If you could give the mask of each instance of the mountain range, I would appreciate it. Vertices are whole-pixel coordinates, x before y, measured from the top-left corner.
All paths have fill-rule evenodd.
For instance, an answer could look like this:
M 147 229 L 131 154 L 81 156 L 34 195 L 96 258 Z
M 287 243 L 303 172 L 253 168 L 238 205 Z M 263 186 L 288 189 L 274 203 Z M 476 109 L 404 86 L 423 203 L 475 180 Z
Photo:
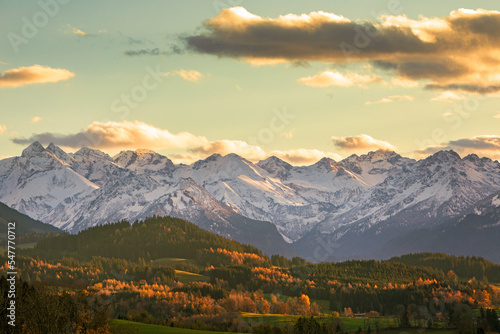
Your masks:
M 37 141 L 22 151 L 22 156 L 0 160 L 0 201 L 24 214 L 72 233 L 76 233 L 89 227 L 125 219 L 132 221 L 155 215 L 176 217 L 188 220 L 205 229 L 235 240 L 254 245 L 270 254 L 277 253 L 287 256 L 299 255 L 313 261 L 322 261 L 349 258 L 389 257 L 417 250 L 449 252 L 455 254 L 475 254 L 500 262 L 499 247 L 485 247 L 483 240 L 497 240 L 500 235 L 500 163 L 474 154 L 462 158 L 454 151 L 440 151 L 422 160 L 405 158 L 394 152 L 381 150 L 361 155 L 353 155 L 340 161 L 324 158 L 309 166 L 293 166 L 273 156 L 255 164 L 233 153 L 223 156 L 216 154 L 189 165 L 175 164 L 168 158 L 150 150 L 124 151 L 112 157 L 101 151 L 84 147 L 74 153 L 68 153 L 53 144 L 44 147 Z

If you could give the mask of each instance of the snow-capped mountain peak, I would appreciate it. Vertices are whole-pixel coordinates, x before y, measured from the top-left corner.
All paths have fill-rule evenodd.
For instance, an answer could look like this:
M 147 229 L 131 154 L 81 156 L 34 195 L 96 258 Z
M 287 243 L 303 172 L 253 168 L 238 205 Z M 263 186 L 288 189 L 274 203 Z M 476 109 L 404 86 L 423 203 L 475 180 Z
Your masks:
M 28 158 L 36 156 L 40 156 L 41 154 L 45 153 L 45 149 L 41 144 L 40 142 L 36 141 L 34 142 L 22 151 L 22 153 L 21 157 Z
M 105 161 L 112 162 L 113 160 L 109 155 L 99 150 L 86 147 L 83 147 L 79 149 L 79 150 L 72 154 L 72 156 L 76 161 L 81 162 L 85 161 L 88 162 L 101 162 Z
M 311 244 L 327 235 L 344 246 L 343 252 L 371 252 L 390 236 L 424 227 L 433 228 L 462 217 L 473 204 L 500 190 L 500 162 L 472 155 L 462 158 L 454 151 L 441 151 L 419 161 L 403 157 L 394 152 L 381 150 L 336 161 L 326 157 L 309 166 L 294 166 L 276 157 L 270 157 L 256 164 L 236 154 L 215 154 L 189 165 L 175 165 L 167 157 L 150 150 L 123 151 L 112 158 L 99 150 L 83 148 L 72 154 L 68 154 L 53 144 L 44 147 L 37 141 L 25 149 L 20 157 L 0 160 L 0 201 L 39 220 L 57 225 L 73 232 L 98 224 L 124 219 L 141 219 L 154 214 L 183 217 L 203 227 L 232 238 L 237 233 L 230 219 L 271 222 L 287 240 L 299 243 L 305 253 L 311 252 Z M 494 196 L 484 203 L 485 207 L 496 207 L 500 197 Z M 358 237 L 364 234 L 368 240 Z
M 156 171 L 172 167 L 174 165 L 170 159 L 151 150 L 145 149 L 139 149 L 135 151 L 121 151 L 120 153 L 113 157 L 113 161 L 119 166 L 123 168 L 127 168 L 131 170 L 138 171 L 143 171 L 147 170 L 152 171 Z
M 285 180 L 290 175 L 289 171 L 294 167 L 292 165 L 282 160 L 275 156 L 271 156 L 264 160 L 258 161 L 257 166 L 263 169 L 268 172 L 272 176 L 280 179 L 281 180 Z
M 327 172 L 336 172 L 338 168 L 338 163 L 334 160 L 330 158 L 326 157 L 324 157 L 314 164 L 311 166 L 314 167 L 317 169 L 324 170 Z
M 45 149 L 46 151 L 51 153 L 57 158 L 63 162 L 69 165 L 75 162 L 75 159 L 63 150 L 57 146 L 53 143 L 50 143 Z

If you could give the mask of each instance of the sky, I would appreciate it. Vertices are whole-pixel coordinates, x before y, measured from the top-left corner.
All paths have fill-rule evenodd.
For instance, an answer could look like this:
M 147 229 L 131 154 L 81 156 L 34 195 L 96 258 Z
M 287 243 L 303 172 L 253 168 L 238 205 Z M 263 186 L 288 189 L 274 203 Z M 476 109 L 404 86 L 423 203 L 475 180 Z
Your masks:
M 20 155 L 23 149 L 36 139 L 47 146 L 51 141 L 71 153 L 84 146 L 100 149 L 112 155 L 124 150 L 151 149 L 167 156 L 177 163 L 189 163 L 216 153 L 235 153 L 255 162 L 274 155 L 296 165 L 311 164 L 325 156 L 338 160 L 349 156 L 379 149 L 394 150 L 404 156 L 423 158 L 441 149 L 453 149 L 462 156 L 473 153 L 500 160 L 500 11 L 498 1 L 426 1 L 406 0 L 364 1 L 226 0 L 194 1 L 54 0 L 28 1 L 0 0 L 0 158 Z

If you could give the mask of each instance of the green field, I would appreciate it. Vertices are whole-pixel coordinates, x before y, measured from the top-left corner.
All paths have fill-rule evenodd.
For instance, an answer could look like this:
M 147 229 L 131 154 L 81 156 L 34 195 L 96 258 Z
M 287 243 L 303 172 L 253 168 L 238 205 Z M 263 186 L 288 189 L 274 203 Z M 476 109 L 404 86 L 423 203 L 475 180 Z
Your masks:
M 30 249 L 34 248 L 37 243 L 35 242 L 31 243 L 25 243 L 16 245 L 16 248 L 19 249 Z M 3 253 L 7 252 L 7 248 L 6 246 L 2 246 L 1 248 L 0 246 L 0 254 L 5 254 Z
M 111 328 L 122 326 L 132 326 L 138 329 L 141 334 L 201 334 L 205 333 L 214 334 L 221 334 L 225 332 L 205 331 L 195 330 L 164 326 L 145 324 L 124 320 L 116 320 L 116 319 L 111 322 Z
M 175 270 L 178 280 L 184 284 L 194 282 L 201 282 L 199 281 L 207 282 L 210 280 L 209 277 L 202 275 L 183 271 L 177 270 Z
M 161 266 L 168 266 L 173 267 L 177 264 L 184 263 L 188 263 L 196 265 L 199 269 L 202 269 L 202 267 L 198 265 L 195 261 L 189 259 L 177 258 L 161 258 L 153 260 L 153 264 Z
M 22 249 L 30 249 L 34 248 L 37 243 L 38 242 L 34 242 L 32 243 L 26 243 L 17 245 L 17 248 Z
M 274 326 L 282 326 L 288 323 L 295 323 L 300 316 L 294 315 L 269 314 L 245 313 L 241 313 L 240 315 L 247 323 L 252 324 L 259 324 L 261 323 L 266 324 L 270 324 Z
M 260 314 L 248 313 L 242 313 L 241 317 L 250 324 L 256 324 L 260 323 L 269 324 L 273 326 L 284 326 L 288 324 L 294 324 L 300 316 L 296 315 L 265 314 L 265 315 Z M 368 326 L 368 323 L 375 330 L 375 320 L 352 318 L 341 317 L 339 318 L 344 324 L 346 331 L 356 331 L 359 327 L 364 328 L 365 324 Z M 390 326 L 388 324 L 395 324 L 395 320 L 392 318 L 379 318 L 378 321 L 381 328 Z M 320 322 L 327 317 L 316 317 L 316 321 Z
M 187 283 L 196 282 L 202 281 L 207 282 L 209 281 L 209 277 L 202 275 L 185 271 L 175 270 L 179 281 L 185 284 Z M 187 263 L 196 265 L 201 270 L 200 266 L 196 264 L 193 260 L 178 258 L 162 258 L 153 260 L 153 264 L 160 266 L 164 266 L 175 267 L 175 265 L 183 263 Z
M 396 329 L 379 331 L 378 333 L 385 334 L 395 334 L 414 333 L 435 334 L 456 334 L 459 332 L 453 329 L 421 329 L 413 328 L 411 329 Z
M 318 299 L 310 299 L 311 302 L 314 302 L 320 306 L 322 312 L 329 313 L 330 309 L 330 303 L 328 300 Z
M 195 330 L 171 327 L 145 324 L 123 320 L 113 320 L 111 323 L 111 327 L 122 326 L 132 326 L 138 329 L 141 334 L 221 334 L 222 332 L 207 331 L 201 330 Z M 293 324 L 299 316 L 289 315 L 275 315 L 271 314 L 267 315 L 263 315 L 250 313 L 241 313 L 242 318 L 250 324 L 254 326 L 261 323 L 273 325 L 284 325 L 288 323 Z M 379 333 L 388 334 L 414 333 L 439 334 L 456 334 L 458 331 L 451 329 L 427 329 L 423 330 L 414 328 L 415 329 L 395 329 L 379 331 Z M 359 327 L 363 328 L 365 324 L 366 320 L 362 319 L 346 318 L 340 318 L 344 324 L 345 328 L 344 331 L 351 332 L 357 331 Z M 393 319 L 384 318 L 380 318 L 381 327 L 386 326 L 390 323 L 394 323 Z M 371 326 L 373 331 L 375 327 L 372 321 Z

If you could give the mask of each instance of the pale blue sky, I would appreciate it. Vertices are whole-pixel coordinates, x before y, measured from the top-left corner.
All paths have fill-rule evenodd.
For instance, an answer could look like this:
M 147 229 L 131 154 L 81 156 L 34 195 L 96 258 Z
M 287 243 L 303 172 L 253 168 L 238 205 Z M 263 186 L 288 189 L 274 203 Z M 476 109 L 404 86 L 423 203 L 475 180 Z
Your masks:
M 54 83 L 29 84 L 18 87 L 0 87 L 0 157 L 19 155 L 25 146 L 13 143 L 12 138 L 28 138 L 35 134 L 47 133 L 68 135 L 78 133 L 94 122 L 140 121 L 175 134 L 186 132 L 205 138 L 210 142 L 221 140 L 243 141 L 269 152 L 301 149 L 318 150 L 336 158 L 369 150 L 349 150 L 333 144 L 332 137 L 353 137 L 364 134 L 392 145 L 399 153 L 407 155 L 424 148 L 420 143 L 431 138 L 434 129 L 443 129 L 442 142 L 432 142 L 445 145 L 449 141 L 488 135 L 498 135 L 500 107 L 496 96 L 481 96 L 477 107 L 468 115 L 447 123 L 443 117 L 462 99 L 451 103 L 430 101 L 443 92 L 419 87 L 404 87 L 391 84 L 392 75 L 378 68 L 365 68 L 368 63 L 336 64 L 311 60 L 309 68 L 283 64 L 255 67 L 242 59 L 220 58 L 213 55 L 188 52 L 158 56 L 125 56 L 124 51 L 156 48 L 168 51 L 173 44 L 182 46 L 179 37 L 197 34 L 205 21 L 218 15 L 222 4 L 243 6 L 249 12 L 259 16 L 273 18 L 290 13 L 298 15 L 321 11 L 342 15 L 353 21 L 374 20 L 374 14 L 387 9 L 388 1 L 177 1 L 74 1 L 60 6 L 56 14 L 15 52 L 9 40 L 9 32 L 22 36 L 23 17 L 32 23 L 34 15 L 43 10 L 36 1 L 0 0 L 0 72 L 37 65 L 74 72 L 74 77 Z M 415 20 L 421 17 L 443 17 L 460 8 L 495 10 L 500 7 L 497 1 L 401 1 L 402 13 Z M 315 75 L 326 70 L 377 76 L 387 83 L 349 86 L 312 87 L 299 83 L 298 79 Z M 151 67 L 169 75 L 124 117 L 112 110 L 112 103 L 141 83 Z M 269 140 L 252 140 L 268 127 L 274 116 L 273 110 L 285 110 L 295 117 Z M 191 146 L 176 148 L 167 145 L 154 150 L 167 155 L 180 154 L 190 150 Z M 198 71 L 203 77 L 197 82 L 184 80 L 174 71 Z M 391 96 L 411 96 L 413 101 L 392 99 L 390 103 L 368 104 Z M 113 154 L 123 148 L 141 148 L 140 147 L 106 147 L 104 151 Z M 483 151 L 496 159 L 499 151 Z M 471 96 L 463 92 L 455 92 L 466 99 Z M 76 34 L 77 29 L 88 36 Z M 204 156 L 190 154 L 196 159 Z M 33 123 L 34 117 L 42 119 Z

